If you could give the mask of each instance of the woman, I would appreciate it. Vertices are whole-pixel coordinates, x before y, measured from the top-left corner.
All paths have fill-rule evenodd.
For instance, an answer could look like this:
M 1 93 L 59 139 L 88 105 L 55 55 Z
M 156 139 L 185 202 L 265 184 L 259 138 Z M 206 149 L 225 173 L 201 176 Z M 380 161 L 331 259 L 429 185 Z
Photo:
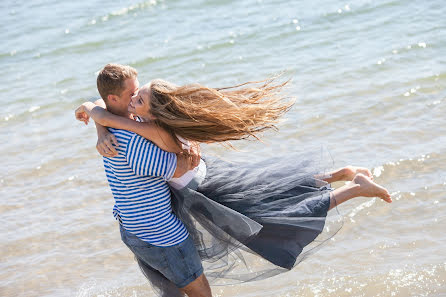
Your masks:
M 226 280 L 246 281 L 266 278 L 292 268 L 309 254 L 312 246 L 320 243 L 315 240 L 321 233 L 326 223 L 327 212 L 337 205 L 355 197 L 378 197 L 390 203 L 391 199 L 387 190 L 373 182 L 371 173 L 367 168 L 348 166 L 328 173 L 318 158 L 304 154 L 290 154 L 278 158 L 274 158 L 258 163 L 244 164 L 230 163 L 215 158 L 205 157 L 198 167 L 178 179 L 172 181 L 175 213 L 186 226 L 192 236 L 203 261 L 209 264 L 206 268 L 207 276 L 215 282 Z M 197 85 L 176 86 L 163 80 L 154 80 L 133 96 L 128 111 L 138 116 L 138 122 L 114 115 L 88 101 L 76 109 L 76 118 L 87 123 L 90 116 L 100 125 L 132 131 L 154 142 L 161 148 L 168 151 L 177 152 L 189 142 L 212 143 L 256 137 L 259 132 L 272 128 L 281 116 L 292 107 L 292 102 L 285 100 L 280 91 L 287 82 L 278 84 L 273 80 L 244 84 L 229 88 L 215 89 Z M 143 270 L 162 292 L 168 286 L 161 276 L 156 282 L 156 272 L 140 264 Z M 337 181 L 352 181 L 336 190 L 330 188 L 329 183 Z M 340 229 L 335 226 L 324 237 L 329 238 Z

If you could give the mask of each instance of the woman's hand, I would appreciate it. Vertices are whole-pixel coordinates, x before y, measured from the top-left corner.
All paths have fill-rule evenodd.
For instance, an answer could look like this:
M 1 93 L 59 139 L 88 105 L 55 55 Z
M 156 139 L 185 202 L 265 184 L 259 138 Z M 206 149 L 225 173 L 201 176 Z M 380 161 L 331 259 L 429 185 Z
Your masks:
M 89 119 L 90 118 L 88 114 L 85 111 L 85 109 L 83 105 L 80 105 L 75 111 L 75 115 L 76 119 L 85 123 L 85 125 L 88 125 Z
M 86 102 L 84 103 L 76 109 L 75 114 L 76 119 L 83 122 L 87 125 L 88 125 L 89 119 L 90 118 L 92 109 L 97 106 L 94 103 L 90 102 Z

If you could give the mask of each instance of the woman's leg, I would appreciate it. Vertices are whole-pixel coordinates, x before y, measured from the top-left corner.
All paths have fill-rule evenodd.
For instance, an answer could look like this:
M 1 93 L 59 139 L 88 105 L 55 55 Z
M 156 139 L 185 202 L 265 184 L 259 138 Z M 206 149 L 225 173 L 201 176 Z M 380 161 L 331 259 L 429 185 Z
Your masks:
M 389 203 L 393 202 L 392 201 L 388 192 L 385 188 L 375 183 L 367 176 L 361 173 L 357 173 L 352 180 L 352 182 L 337 189 L 336 189 L 330 193 L 330 205 L 329 210 L 338 205 L 346 201 L 356 197 L 378 197 Z
M 315 177 L 323 180 L 328 183 L 329 183 L 340 181 L 351 181 L 356 175 L 356 174 L 360 173 L 372 179 L 373 179 L 373 176 L 369 169 L 362 167 L 350 166 L 348 166 L 341 168 L 328 173 L 329 174 L 317 176 Z

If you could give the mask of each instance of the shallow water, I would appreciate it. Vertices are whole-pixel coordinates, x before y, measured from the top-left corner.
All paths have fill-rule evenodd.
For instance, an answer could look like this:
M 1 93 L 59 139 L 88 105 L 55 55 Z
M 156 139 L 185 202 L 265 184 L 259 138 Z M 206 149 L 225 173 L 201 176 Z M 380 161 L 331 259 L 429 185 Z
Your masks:
M 266 157 L 292 150 L 306 150 L 310 146 L 328 148 L 336 167 L 351 164 L 372 167 L 376 181 L 388 187 L 395 201 L 390 205 L 376 199 L 359 198 L 340 206 L 345 225 L 330 243 L 290 272 L 267 280 L 247 284 L 213 288 L 214 296 L 446 296 L 445 222 L 446 156 L 446 7 L 441 0 L 417 1 L 390 0 L 345 2 L 331 1 L 114 1 L 85 1 L 63 2 L 47 0 L 24 2 L 7 0 L 1 2 L 0 35 L 1 96 L 0 131 L 3 170 L 0 174 L 1 215 L 3 219 L 0 270 L 0 296 L 154 296 L 129 253 L 120 241 L 117 225 L 111 214 L 113 201 L 95 145 L 95 129 L 74 121 L 73 110 L 82 102 L 98 96 L 95 86 L 95 73 L 110 61 L 137 67 L 142 84 L 158 76 L 178 84 L 198 82 L 212 86 L 224 86 L 262 78 L 283 71 L 293 82 L 289 92 L 299 99 L 280 127 L 280 133 L 266 132 L 264 143 L 246 142 L 238 144 L 239 153 L 217 146 L 204 147 L 205 152 L 229 159 L 248 160 L 255 155 Z

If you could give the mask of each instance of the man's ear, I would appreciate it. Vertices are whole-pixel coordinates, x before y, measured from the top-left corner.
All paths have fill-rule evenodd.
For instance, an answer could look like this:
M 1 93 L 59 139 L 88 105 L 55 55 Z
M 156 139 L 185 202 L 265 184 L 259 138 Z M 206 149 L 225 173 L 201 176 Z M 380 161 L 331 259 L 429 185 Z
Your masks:
M 116 103 L 118 100 L 119 99 L 118 96 L 111 94 L 110 93 L 107 97 L 108 101 L 111 102 Z

